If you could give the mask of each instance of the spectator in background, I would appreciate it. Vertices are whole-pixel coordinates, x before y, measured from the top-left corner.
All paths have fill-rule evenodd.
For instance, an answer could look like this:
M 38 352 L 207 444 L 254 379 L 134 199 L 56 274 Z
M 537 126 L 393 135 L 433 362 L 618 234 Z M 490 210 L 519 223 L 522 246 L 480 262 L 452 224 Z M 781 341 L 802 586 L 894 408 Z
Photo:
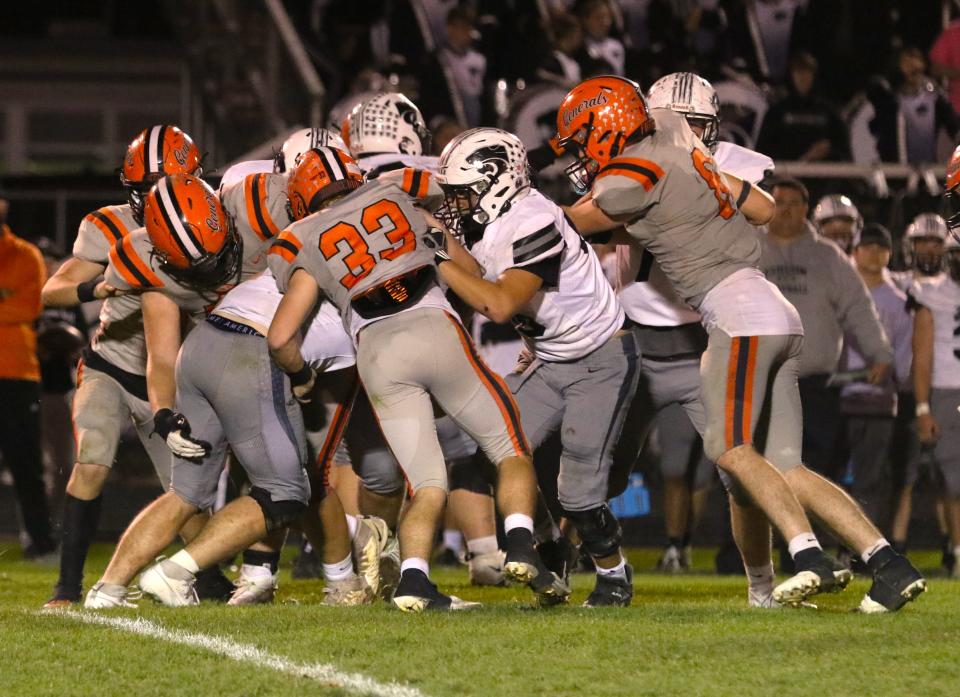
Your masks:
M 81 305 L 70 308 L 57 307 L 44 309 L 39 319 L 37 331 L 37 350 L 40 366 L 42 395 L 41 400 L 42 448 L 48 496 L 54 510 L 58 510 L 75 460 L 73 432 L 71 417 L 70 396 L 75 386 L 73 370 L 81 350 L 87 343 L 87 323 Z M 65 254 L 51 239 L 44 237 L 37 240 L 37 246 L 42 253 L 47 277 L 51 277 L 63 262 Z
M 41 253 L 35 246 L 16 236 L 6 224 L 9 203 L 0 190 L 0 348 L 0 449 L 4 462 L 12 473 L 22 518 L 30 541 L 23 551 L 26 558 L 41 558 L 54 553 L 56 546 L 52 538 L 49 512 L 43 484 L 40 434 L 40 371 L 36 351 L 36 335 L 34 324 L 41 312 L 40 292 L 46 278 Z
M 452 117 L 472 128 L 487 122 L 484 95 L 486 75 L 486 58 L 472 47 L 479 35 L 475 27 L 474 13 L 468 7 L 457 6 L 448 13 L 446 24 L 446 43 L 426 63 L 420 73 L 420 93 L 418 104 L 428 122 L 439 116 Z
M 848 158 L 848 147 L 846 127 L 836 110 L 814 91 L 817 71 L 817 61 L 809 53 L 801 52 L 791 58 L 789 72 L 790 82 L 787 96 L 771 106 L 764 119 L 758 139 L 757 149 L 775 160 L 797 160 L 810 162 L 843 160 Z
M 776 202 L 776 212 L 761 240 L 760 268 L 796 308 L 803 322 L 804 340 L 799 369 L 799 385 L 803 416 L 803 461 L 810 469 L 836 480 L 841 463 L 837 461 L 837 446 L 842 422 L 839 389 L 828 385 L 829 377 L 838 370 L 844 335 L 852 338 L 868 365 L 868 383 L 875 385 L 884 384 L 894 356 L 866 287 L 848 259 L 834 243 L 821 238 L 807 219 L 809 196 L 805 186 L 796 179 L 776 179 L 771 192 Z
M 807 0 L 744 0 L 731 7 L 731 46 L 736 47 L 739 53 L 733 60 L 734 67 L 744 70 L 753 76 L 756 81 L 775 84 L 784 84 L 788 78 L 790 56 L 806 47 L 806 22 Z
M 432 149 L 434 154 L 439 155 L 450 141 L 460 134 L 467 130 L 467 127 L 454 119 L 446 118 L 441 118 L 431 123 L 432 143 Z
M 960 113 L 960 19 L 956 19 L 950 23 L 936 39 L 929 53 L 931 72 L 934 77 L 946 79 L 950 102 L 954 111 Z
M 841 393 L 841 406 L 846 422 L 846 440 L 850 455 L 849 466 L 852 477 L 850 492 L 867 514 L 884 532 L 888 532 L 891 516 L 892 476 L 890 454 L 898 406 L 898 391 L 908 388 L 911 378 L 913 320 L 906 306 L 906 295 L 896 287 L 885 272 L 892 250 L 892 236 L 886 228 L 877 224 L 867 224 L 854 241 L 853 258 L 856 268 L 868 289 L 894 353 L 893 371 L 889 379 L 877 385 L 855 382 L 844 387 Z M 845 337 L 845 367 L 847 371 L 862 371 L 867 365 L 855 336 Z
M 956 138 L 960 124 L 955 111 L 946 97 L 927 76 L 925 58 L 919 48 L 907 46 L 901 49 L 897 58 L 898 74 L 894 88 L 884 81 L 878 82 L 867 92 L 876 114 L 869 127 L 876 139 L 878 152 L 882 161 L 920 164 L 938 162 L 937 145 L 940 132 L 945 131 L 952 140 Z
M 689 60 L 693 67 L 693 71 L 707 79 L 713 79 L 720 76 L 720 69 L 728 51 L 727 44 L 728 21 L 726 13 L 718 0 L 686 0 L 682 21 L 683 30 Z
M 551 51 L 542 61 L 536 72 L 537 79 L 547 82 L 551 82 L 565 88 L 570 88 L 581 81 L 583 73 L 576 57 L 583 44 L 583 33 L 581 25 L 577 19 L 567 14 L 562 14 L 555 18 L 552 25 L 553 45 Z
M 579 6 L 578 14 L 583 30 L 584 43 L 579 58 L 582 74 L 587 75 L 608 74 L 625 75 L 625 49 L 623 43 L 611 35 L 614 18 L 613 11 L 609 0 L 586 0 Z

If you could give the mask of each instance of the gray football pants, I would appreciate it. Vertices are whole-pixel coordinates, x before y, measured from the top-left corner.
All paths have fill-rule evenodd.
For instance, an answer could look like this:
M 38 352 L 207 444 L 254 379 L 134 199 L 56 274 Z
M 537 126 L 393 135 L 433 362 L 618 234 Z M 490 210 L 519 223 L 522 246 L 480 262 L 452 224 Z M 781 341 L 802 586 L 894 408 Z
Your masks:
M 228 445 L 247 474 L 252 486 L 268 491 L 273 501 L 296 501 L 306 505 L 310 498 L 310 488 L 305 466 L 307 455 L 304 424 L 300 406 L 293 398 L 288 378 L 271 359 L 265 338 L 226 331 L 202 321 L 186 338 L 177 361 L 177 409 L 189 420 L 193 437 L 212 444 L 211 454 L 198 464 L 174 457 L 170 487 L 179 497 L 201 509 L 213 504 Z

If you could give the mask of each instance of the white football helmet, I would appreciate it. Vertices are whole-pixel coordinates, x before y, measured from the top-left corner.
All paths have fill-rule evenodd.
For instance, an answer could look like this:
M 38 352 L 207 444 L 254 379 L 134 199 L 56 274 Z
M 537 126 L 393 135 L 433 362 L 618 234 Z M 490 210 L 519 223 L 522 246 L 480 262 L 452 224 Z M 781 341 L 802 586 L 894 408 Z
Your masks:
M 446 206 L 451 214 L 463 222 L 484 226 L 492 222 L 529 191 L 530 177 L 525 146 L 516 135 L 494 128 L 475 128 L 461 134 L 448 143 L 439 159 L 437 179 L 446 194 Z
M 707 80 L 693 73 L 687 72 L 670 73 L 656 81 L 648 90 L 647 101 L 650 108 L 665 108 L 684 114 L 689 124 L 703 128 L 702 142 L 714 153 L 719 137 L 719 115 L 720 103 L 716 91 Z
M 348 148 L 337 132 L 324 128 L 307 128 L 292 132 L 284 142 L 280 150 L 276 155 L 274 161 L 274 173 L 281 174 L 291 172 L 296 166 L 298 157 L 311 149 L 321 147 L 332 147 L 345 152 L 349 152 Z
M 924 275 L 936 275 L 941 271 L 943 264 L 943 248 L 945 243 L 950 236 L 946 222 L 940 215 L 933 213 L 923 213 L 916 216 L 907 228 L 903 237 L 903 252 L 904 260 L 908 267 L 915 269 Z M 921 251 L 917 251 L 917 242 L 928 241 L 940 244 Z
M 428 148 L 430 134 L 420 110 L 406 97 L 398 92 L 380 94 L 357 105 L 344 121 L 342 136 L 354 158 L 363 154 L 390 153 L 413 155 L 422 155 Z
M 850 198 L 841 194 L 833 194 L 822 197 L 815 207 L 813 214 L 813 220 L 819 232 L 829 237 L 839 244 L 843 249 L 849 253 L 851 247 L 855 246 L 863 227 L 864 222 L 861 214 Z M 852 221 L 853 227 L 849 232 L 849 239 L 840 240 L 836 236 L 825 233 L 822 225 L 836 218 L 846 218 Z

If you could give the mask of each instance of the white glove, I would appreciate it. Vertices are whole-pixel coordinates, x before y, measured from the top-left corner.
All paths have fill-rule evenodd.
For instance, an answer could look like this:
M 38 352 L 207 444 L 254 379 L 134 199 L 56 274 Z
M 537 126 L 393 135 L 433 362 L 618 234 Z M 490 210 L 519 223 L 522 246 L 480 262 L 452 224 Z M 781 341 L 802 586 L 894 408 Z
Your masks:
M 190 426 L 185 416 L 169 409 L 165 408 L 157 411 L 154 417 L 155 433 L 163 437 L 170 450 L 178 457 L 199 464 L 202 459 L 210 455 L 213 446 L 202 440 L 192 438 Z

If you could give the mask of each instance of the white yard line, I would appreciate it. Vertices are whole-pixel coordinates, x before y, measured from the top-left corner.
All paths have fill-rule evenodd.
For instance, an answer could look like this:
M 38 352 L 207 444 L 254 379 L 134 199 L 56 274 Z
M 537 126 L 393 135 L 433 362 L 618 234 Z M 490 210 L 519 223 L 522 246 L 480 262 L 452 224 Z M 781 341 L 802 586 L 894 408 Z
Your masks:
M 168 642 L 204 649 L 213 653 L 242 663 L 270 669 L 290 675 L 307 678 L 328 686 L 341 688 L 353 693 L 381 697 L 427 697 L 414 687 L 397 683 L 382 683 L 362 674 L 345 672 L 330 664 L 318 663 L 299 663 L 263 650 L 253 645 L 240 643 L 227 638 L 166 628 L 143 618 L 134 619 L 72 610 L 57 610 L 36 612 L 35 615 L 61 617 L 88 624 L 99 625 Z

